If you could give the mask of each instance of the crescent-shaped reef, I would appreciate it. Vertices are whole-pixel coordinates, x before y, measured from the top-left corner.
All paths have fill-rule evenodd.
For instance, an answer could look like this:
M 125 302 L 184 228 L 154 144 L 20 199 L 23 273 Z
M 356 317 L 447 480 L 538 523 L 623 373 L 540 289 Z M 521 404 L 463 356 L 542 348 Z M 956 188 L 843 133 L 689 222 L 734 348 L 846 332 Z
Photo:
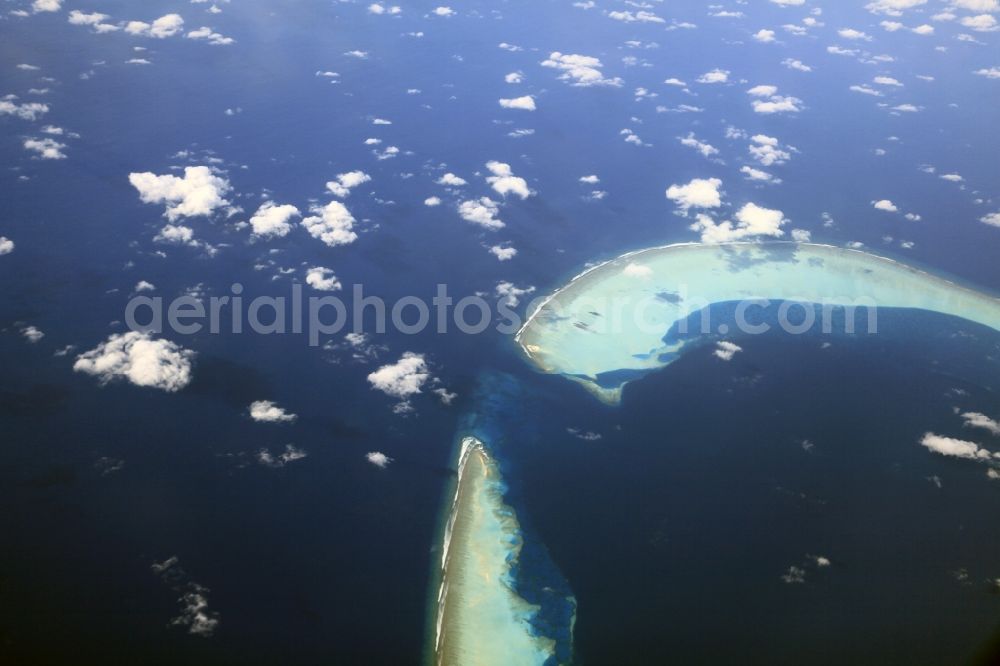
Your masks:
M 1000 299 L 904 263 L 863 251 L 819 244 L 788 242 L 714 244 L 677 244 L 632 252 L 590 268 L 542 301 L 531 314 L 515 338 L 531 361 L 544 372 L 559 374 L 578 382 L 604 402 L 617 405 L 626 382 L 670 363 L 700 338 L 760 331 L 760 322 L 749 322 L 767 302 L 811 304 L 788 316 L 790 332 L 802 332 L 802 324 L 831 327 L 834 318 L 850 332 L 876 332 L 878 308 L 910 308 L 951 315 L 1000 330 Z M 704 314 L 713 304 L 736 303 L 736 320 L 746 324 L 734 332 L 728 324 L 716 329 L 706 326 Z M 689 326 L 704 326 L 699 335 L 688 335 Z M 688 321 L 699 312 L 701 322 Z

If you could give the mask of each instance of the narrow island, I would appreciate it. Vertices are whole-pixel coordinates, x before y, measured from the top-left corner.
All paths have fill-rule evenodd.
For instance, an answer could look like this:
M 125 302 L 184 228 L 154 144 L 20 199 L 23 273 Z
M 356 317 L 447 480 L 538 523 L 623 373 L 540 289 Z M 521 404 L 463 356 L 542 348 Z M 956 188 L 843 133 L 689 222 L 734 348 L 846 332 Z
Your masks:
M 540 665 L 554 662 L 556 640 L 539 635 L 531 620 L 540 609 L 522 598 L 515 589 L 514 572 L 523 545 L 520 525 L 514 512 L 504 501 L 505 488 L 497 463 L 483 442 L 471 435 L 462 439 L 458 457 L 457 480 L 449 514 L 444 529 L 436 604 L 433 663 L 439 666 Z
M 766 242 L 762 243 L 678 244 L 635 251 L 587 269 L 548 297 L 531 314 L 515 338 L 529 359 L 543 372 L 559 374 L 577 382 L 605 403 L 618 404 L 625 383 L 669 364 L 698 341 L 699 336 L 677 336 L 677 327 L 698 328 L 700 321 L 690 326 L 689 318 L 712 305 L 760 299 L 822 305 L 826 308 L 844 308 L 859 332 L 865 332 L 870 311 L 880 308 L 910 308 L 951 315 L 1000 330 L 1000 299 L 898 261 L 854 249 L 799 242 Z M 741 332 L 722 327 L 698 331 L 701 338 L 739 336 Z

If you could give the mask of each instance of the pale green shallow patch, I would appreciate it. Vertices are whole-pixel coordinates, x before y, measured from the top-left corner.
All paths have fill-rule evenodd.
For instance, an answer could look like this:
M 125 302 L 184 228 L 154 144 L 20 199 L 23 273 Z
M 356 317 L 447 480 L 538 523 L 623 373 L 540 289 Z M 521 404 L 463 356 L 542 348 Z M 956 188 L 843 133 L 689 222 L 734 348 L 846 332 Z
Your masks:
M 809 243 L 776 242 L 772 243 L 682 244 L 639 250 L 591 268 L 551 295 L 532 314 L 515 337 L 528 356 L 544 372 L 564 375 L 580 383 L 606 403 L 616 404 L 627 379 L 598 385 L 597 375 L 622 370 L 652 370 L 670 364 L 659 356 L 680 353 L 685 341 L 666 344 L 663 338 L 673 325 L 711 304 L 756 299 L 826 304 L 833 306 L 869 305 L 897 308 L 912 308 L 952 315 L 1000 330 L 1000 300 L 900 262 L 861 251 Z M 855 312 L 858 331 L 867 331 L 867 309 L 860 307 Z
M 442 557 L 441 585 L 438 593 L 434 661 L 441 666 L 481 666 L 542 665 L 554 654 L 556 641 L 535 635 L 530 620 L 539 609 L 522 599 L 514 589 L 511 569 L 521 550 L 520 526 L 512 509 L 503 502 L 504 489 L 497 465 L 482 442 L 473 437 L 465 437 L 462 442 L 459 458 L 458 481 L 449 519 L 445 529 Z

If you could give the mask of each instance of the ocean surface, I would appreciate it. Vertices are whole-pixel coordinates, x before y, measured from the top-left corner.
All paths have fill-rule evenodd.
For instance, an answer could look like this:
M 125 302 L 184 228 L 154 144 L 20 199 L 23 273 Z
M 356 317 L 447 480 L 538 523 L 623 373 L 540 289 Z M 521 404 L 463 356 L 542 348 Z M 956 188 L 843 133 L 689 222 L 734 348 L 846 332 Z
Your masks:
M 0 116 L 0 234 L 17 243 L 0 261 L 0 621 L 0 662 L 23 664 L 80 663 L 211 664 L 418 663 L 425 648 L 428 596 L 445 491 L 453 477 L 453 443 L 477 408 L 483 375 L 497 372 L 519 387 L 505 408 L 497 454 L 526 538 L 527 578 L 566 586 L 577 602 L 572 654 L 579 663 L 961 663 L 985 649 L 1000 625 L 999 483 L 976 463 L 933 455 L 918 442 L 929 431 L 998 446 L 989 433 L 965 429 L 955 410 L 1000 415 L 1000 334 L 955 319 L 900 310 L 894 336 L 754 336 L 729 363 L 714 357 L 711 343 L 625 388 L 621 406 L 606 407 L 570 381 L 534 372 L 508 335 L 373 333 L 374 355 L 356 362 L 338 335 L 327 350 L 309 347 L 303 335 L 167 336 L 197 353 L 191 384 L 175 395 L 73 372 L 73 358 L 123 329 L 124 305 L 141 279 L 169 299 L 193 289 L 221 296 L 237 281 L 252 295 L 286 296 L 306 265 L 330 266 L 342 282 L 391 301 L 409 294 L 429 299 L 442 283 L 457 297 L 492 292 L 501 280 L 536 289 L 517 306 L 559 287 L 589 264 L 644 247 L 699 240 L 663 193 L 670 184 L 718 175 L 733 206 L 749 200 L 777 209 L 819 243 L 851 244 L 998 291 L 997 230 L 976 220 L 997 208 L 998 86 L 969 72 L 995 63 L 996 36 L 976 33 L 990 47 L 957 40 L 940 25 L 938 42 L 885 32 L 860 3 L 825 3 L 823 38 L 801 37 L 788 52 L 749 48 L 750 33 L 808 16 L 803 9 L 738 5 L 749 21 L 710 19 L 703 3 L 676 2 L 655 11 L 699 29 L 622 23 L 565 2 L 464 2 L 452 19 L 428 19 L 435 3 L 406 4 L 399 18 L 367 15 L 365 3 L 235 2 L 208 16 L 202 4 L 97 0 L 85 6 L 67 0 L 63 12 L 0 19 L 0 96 L 46 86 L 50 112 L 38 123 Z M 155 243 L 164 209 L 141 202 L 127 174 L 207 163 L 227 172 L 240 213 L 186 221 L 219 253 Z M 301 208 L 331 200 L 324 183 L 355 168 L 372 176 L 345 201 L 358 221 L 356 243 L 330 249 L 301 230 L 262 244 L 237 227 L 267 197 Z M 191 30 L 205 24 L 237 39 L 232 46 L 98 34 L 66 21 L 71 8 L 148 21 L 176 10 Z M 409 350 L 426 355 L 432 374 L 459 397 L 448 406 L 425 390 L 403 416 L 365 378 Z M 491 194 L 481 176 L 489 159 L 510 163 L 536 195 L 504 200 L 501 232 L 479 229 L 458 217 L 456 201 Z M 797 150 L 772 188 L 740 178 L 747 141 L 726 139 L 728 126 L 774 135 Z M 553 51 L 593 55 L 623 87 L 574 88 L 540 63 Z M 893 52 L 896 64 L 871 65 L 827 53 L 837 28 L 852 24 L 878 35 L 870 53 Z M 920 113 L 890 114 L 869 97 L 846 90 L 884 70 L 908 78 L 897 100 L 922 107 Z M 751 110 L 745 88 L 771 83 L 807 102 L 802 114 L 762 117 Z M 75 133 L 62 160 L 33 159 L 22 144 L 48 122 Z M 201 590 L 217 626 L 208 638 L 171 622 L 183 613 L 182 595 Z M 688 96 L 661 84 L 669 76 L 692 82 L 713 67 L 731 70 L 733 83 Z M 253 423 L 246 407 L 272 399 L 300 416 L 293 426 Z M 260 449 L 280 452 L 289 443 L 308 455 L 277 469 L 258 463 Z M 724 165 L 677 143 L 689 131 L 723 149 Z M 496 104 L 515 91 L 537 95 L 538 111 L 519 115 Z M 870 202 L 887 197 L 923 218 L 915 223 L 875 211 Z M 446 169 L 470 181 L 461 197 L 434 183 Z M 517 246 L 516 259 L 500 263 L 485 248 L 502 241 Z M 965 177 L 961 186 L 920 171 L 927 163 Z M 378 160 L 366 138 L 401 148 L 398 157 Z M 813 76 L 777 64 L 788 55 L 815 65 Z M 655 105 L 697 104 L 703 113 L 656 113 Z M 372 450 L 393 458 L 384 470 L 365 461 Z M 632 128 L 650 147 L 625 143 L 621 129 Z M 32 345 L 21 332 L 28 324 L 46 333 Z M 636 101 L 637 86 L 657 91 L 659 99 Z M 526 73 L 521 87 L 502 82 L 512 70 Z M 447 199 L 439 208 L 422 204 L 432 194 Z M 600 173 L 598 187 L 577 181 Z M 337 84 L 315 74 L 338 71 Z

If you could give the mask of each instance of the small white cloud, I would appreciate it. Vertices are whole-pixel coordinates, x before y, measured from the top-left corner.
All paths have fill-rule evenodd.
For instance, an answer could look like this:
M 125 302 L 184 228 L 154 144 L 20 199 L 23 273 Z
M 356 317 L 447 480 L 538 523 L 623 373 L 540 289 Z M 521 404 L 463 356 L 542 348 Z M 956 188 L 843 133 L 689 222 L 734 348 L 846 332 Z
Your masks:
M 371 181 L 371 177 L 367 174 L 359 170 L 338 174 L 336 180 L 327 182 L 326 187 L 330 193 L 339 198 L 346 198 L 352 189 L 364 183 Z
M 891 16 L 901 16 L 905 10 L 926 4 L 928 0 L 875 0 L 864 7 L 870 12 L 877 14 L 883 14 Z
M 975 460 L 991 460 L 995 455 L 979 447 L 976 443 L 943 436 L 928 432 L 921 439 L 920 444 L 935 453 L 946 456 Z
M 871 202 L 873 207 L 878 210 L 888 212 L 895 213 L 899 211 L 898 207 L 891 201 L 886 199 Z
M 405 352 L 399 360 L 394 364 L 385 365 L 368 375 L 367 379 L 372 388 L 404 401 L 414 395 L 421 393 L 421 389 L 431 376 L 424 356 L 411 352 Z
M 502 98 L 498 100 L 500 106 L 506 109 L 511 109 L 531 111 L 536 110 L 536 104 L 533 95 L 525 95 L 525 96 L 514 98 Z
M 452 173 L 448 172 L 439 178 L 436 182 L 438 184 L 453 187 L 460 187 L 467 184 L 466 180 Z
M 629 262 L 623 270 L 621 274 L 631 277 L 645 279 L 653 276 L 653 270 L 647 266 L 634 262 Z
M 989 68 L 984 68 L 976 71 L 975 74 L 981 76 L 991 79 L 1000 79 L 1000 67 L 993 67 Z M 2 111 L 2 103 L 0 103 L 0 111 Z
M 347 208 L 341 202 L 333 201 L 324 206 L 312 208 L 313 215 L 306 218 L 301 223 L 311 236 L 332 247 L 353 243 L 357 239 L 357 235 L 353 228 L 356 221 Z
M 980 32 L 992 32 L 998 30 L 997 19 L 988 14 L 982 14 L 976 16 L 964 17 L 960 20 L 960 24 L 964 27 Z
M 185 168 L 183 179 L 171 174 L 157 175 L 150 172 L 134 173 L 129 174 L 129 181 L 140 194 L 140 199 L 145 203 L 166 204 L 166 217 L 173 222 L 180 217 L 209 216 L 217 209 L 230 203 L 223 197 L 231 190 L 230 183 L 223 177 L 216 174 L 207 166 L 190 166 Z
M 665 196 L 672 201 L 685 212 L 691 208 L 716 208 L 721 206 L 721 198 L 719 190 L 722 184 L 721 180 L 717 178 L 704 179 L 696 178 L 684 185 L 671 185 L 666 191 Z
M 7 115 L 12 115 L 24 120 L 34 121 L 49 111 L 48 105 L 43 103 L 34 102 L 19 104 L 13 101 L 14 96 L 9 96 L 5 98 L 0 98 L 0 116 Z
M 705 84 L 710 84 L 727 83 L 730 73 L 728 70 L 714 69 L 698 77 L 697 82 Z
M 257 422 L 272 423 L 288 423 L 297 420 L 297 415 L 288 412 L 271 401 L 263 400 L 250 403 L 248 410 L 251 419 Z
M 1000 227 L 1000 212 L 988 214 L 980 218 L 980 222 L 991 226 Z
M 790 58 L 787 58 L 782 61 L 782 64 L 786 67 L 795 70 L 805 72 L 811 72 L 812 68 L 799 60 Z
M 385 454 L 380 452 L 370 452 L 366 454 L 366 460 L 373 465 L 379 468 L 384 469 L 394 460 Z
M 454 10 L 447 6 L 437 6 L 432 12 L 433 15 L 443 17 L 450 17 L 456 14 Z
M 762 29 L 753 35 L 753 38 L 757 41 L 763 43 L 769 43 L 775 41 L 775 31 L 767 29 Z
M 716 345 L 713 355 L 724 361 L 731 361 L 737 353 L 738 353 L 744 350 L 742 348 L 734 343 L 727 341 L 719 341 Z
M 34 13 L 49 12 L 58 12 L 61 8 L 62 0 L 34 0 L 32 4 L 32 9 Z
M 838 35 L 844 39 L 853 40 L 871 41 L 871 36 L 861 31 L 850 28 L 838 29 Z
M 284 467 L 286 464 L 300 460 L 307 457 L 307 452 L 291 444 L 287 444 L 284 451 L 276 456 L 266 449 L 260 449 L 257 455 L 257 459 L 259 463 L 267 467 L 278 468 Z
M 690 228 L 694 231 L 699 232 L 703 243 L 721 243 L 763 236 L 779 237 L 785 234 L 782 228 L 788 221 L 780 210 L 764 208 L 753 203 L 747 203 L 735 213 L 735 223 L 729 220 L 717 223 L 706 214 L 699 214 Z
M 178 391 L 188 385 L 191 379 L 191 370 L 194 353 L 166 340 L 153 338 L 149 334 L 132 331 L 122 334 L 114 334 L 96 348 L 77 357 L 73 369 L 99 378 L 102 384 L 123 378 L 138 386 L 155 388 L 170 392 Z
M 984 414 L 976 412 L 966 412 L 961 414 L 965 426 L 983 429 L 988 431 L 994 435 L 1000 435 L 1000 423 Z
M 66 159 L 66 155 L 63 151 L 67 146 L 49 137 L 40 139 L 36 138 L 29 138 L 24 140 L 23 145 L 25 149 L 36 153 L 39 159 L 56 160 Z
M 15 248 L 15 243 L 11 240 L 4 236 L 0 236 L 0 256 L 6 255 L 12 253 Z
M 578 87 L 601 86 L 621 86 L 623 82 L 620 78 L 605 78 L 601 70 L 603 66 L 598 58 L 576 54 L 565 54 L 558 52 L 552 52 L 547 60 L 542 61 L 542 66 L 556 69 L 562 72 L 559 79 Z
M 491 230 L 496 230 L 504 227 L 505 225 L 497 216 L 499 211 L 499 207 L 497 203 L 487 197 L 483 197 L 477 200 L 470 200 L 459 203 L 458 210 L 461 217 L 465 220 Z
M 503 299 L 504 303 L 510 307 L 517 307 L 520 303 L 521 297 L 535 292 L 536 288 L 532 286 L 520 288 L 508 281 L 501 281 L 496 285 L 495 290 L 496 296 Z
M 517 254 L 516 248 L 508 245 L 494 245 L 489 248 L 490 253 L 494 255 L 499 261 L 508 261 L 514 258 Z
M 22 335 L 30 344 L 36 344 L 45 337 L 45 333 L 36 327 L 30 325 L 19 329 Z
M 424 200 L 424 205 L 430 207 L 435 207 L 441 205 L 442 201 L 439 197 L 435 196 L 431 196 Z
M 249 221 L 255 236 L 263 238 L 284 237 L 291 231 L 292 227 L 289 220 L 300 215 L 298 208 L 290 204 L 278 205 L 270 201 L 263 203 Z
M 307 270 L 306 279 L 306 283 L 314 289 L 320 291 L 338 291 L 342 289 L 342 285 L 331 269 L 323 267 L 312 267 Z
M 503 196 L 512 193 L 518 196 L 522 199 L 525 199 L 532 195 L 532 192 L 523 178 L 514 175 L 509 164 L 503 163 L 496 161 L 491 161 L 486 164 L 487 169 L 494 175 L 486 178 L 487 182 L 491 185 L 496 192 Z
M 236 42 L 234 39 L 213 31 L 211 28 L 203 26 L 196 30 L 188 32 L 186 36 L 189 39 L 206 41 L 211 45 L 230 45 Z
M 175 36 L 182 31 L 184 23 L 183 18 L 177 14 L 167 14 L 157 19 L 151 24 L 140 21 L 131 21 L 126 24 L 124 29 L 127 33 L 138 36 L 144 36 L 159 39 L 163 39 Z
M 719 150 L 708 143 L 698 140 L 693 132 L 684 137 L 679 138 L 680 143 L 685 146 L 695 149 L 706 158 L 719 154 Z

